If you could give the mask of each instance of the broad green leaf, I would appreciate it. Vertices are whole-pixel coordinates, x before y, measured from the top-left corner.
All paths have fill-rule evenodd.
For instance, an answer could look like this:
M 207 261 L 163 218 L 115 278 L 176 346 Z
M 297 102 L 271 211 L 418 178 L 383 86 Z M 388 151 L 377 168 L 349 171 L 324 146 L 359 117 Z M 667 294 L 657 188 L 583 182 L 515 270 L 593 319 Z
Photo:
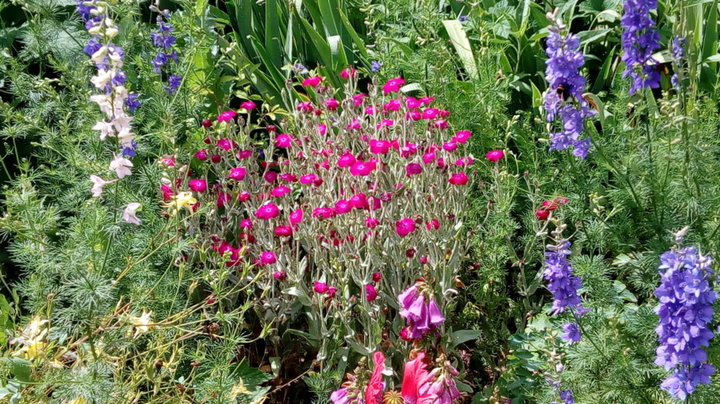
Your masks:
M 450 338 L 450 342 L 452 347 L 456 347 L 461 344 L 470 341 L 477 340 L 481 334 L 481 330 L 459 330 L 451 333 Z
M 443 23 L 455 49 L 458 54 L 468 76 L 474 79 L 478 78 L 477 66 L 476 65 L 474 55 L 469 41 L 462 25 L 458 20 L 444 20 Z

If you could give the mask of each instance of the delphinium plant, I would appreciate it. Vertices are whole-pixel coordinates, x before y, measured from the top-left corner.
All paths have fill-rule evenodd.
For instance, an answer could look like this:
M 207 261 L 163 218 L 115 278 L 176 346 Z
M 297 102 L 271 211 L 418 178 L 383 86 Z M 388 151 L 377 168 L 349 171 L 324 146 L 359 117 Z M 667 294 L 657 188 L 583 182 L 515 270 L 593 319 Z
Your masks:
M 214 285 L 231 282 L 259 301 L 255 308 L 262 330 L 272 352 L 282 356 L 289 335 L 303 336 L 308 360 L 316 360 L 320 371 L 337 367 L 342 370 L 374 352 L 383 352 L 394 363 L 401 363 L 411 349 L 427 349 L 426 361 L 439 360 L 438 368 L 456 375 L 448 361 L 458 359 L 447 347 L 449 340 L 443 314 L 452 304 L 456 289 L 457 267 L 466 250 L 466 242 L 459 235 L 462 225 L 459 219 L 469 178 L 465 170 L 474 160 L 460 152 L 472 133 L 451 130 L 447 119 L 450 112 L 434 106 L 432 97 L 414 98 L 399 92 L 405 81 L 397 77 L 380 86 L 372 85 L 368 93 L 357 93 L 355 69 L 346 69 L 339 75 L 346 80 L 345 99 L 334 99 L 335 91 L 319 76 L 310 76 L 301 82 L 313 98 L 297 103 L 292 121 L 269 124 L 255 130 L 246 122 L 255 105 L 251 102 L 243 102 L 241 112 L 231 110 L 203 123 L 207 136 L 191 156 L 177 156 L 162 186 L 168 220 L 181 224 L 186 235 L 202 235 L 190 260 L 203 259 L 207 268 L 204 276 L 213 294 Z M 431 382 L 446 383 L 454 398 L 459 394 L 447 375 L 440 378 L 436 371 Z M 267 135 L 268 141 L 254 137 L 257 131 Z M 366 383 L 357 370 L 355 383 Z

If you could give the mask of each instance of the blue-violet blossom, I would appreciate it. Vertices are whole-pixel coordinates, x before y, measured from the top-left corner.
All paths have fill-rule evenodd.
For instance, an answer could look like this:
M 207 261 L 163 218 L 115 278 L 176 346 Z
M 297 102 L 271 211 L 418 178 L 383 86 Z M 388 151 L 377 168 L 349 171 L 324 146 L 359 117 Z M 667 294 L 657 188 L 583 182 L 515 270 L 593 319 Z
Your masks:
M 660 48 L 660 36 L 655 27 L 655 23 L 650 14 L 650 10 L 657 8 L 657 0 L 624 0 L 624 13 L 621 19 L 621 24 L 623 31 L 621 38 L 623 52 L 622 59 L 626 66 L 623 77 L 631 77 L 632 83 L 629 91 L 631 95 L 644 88 L 657 88 L 660 83 L 660 75 L 655 66 L 652 56 L 655 51 Z

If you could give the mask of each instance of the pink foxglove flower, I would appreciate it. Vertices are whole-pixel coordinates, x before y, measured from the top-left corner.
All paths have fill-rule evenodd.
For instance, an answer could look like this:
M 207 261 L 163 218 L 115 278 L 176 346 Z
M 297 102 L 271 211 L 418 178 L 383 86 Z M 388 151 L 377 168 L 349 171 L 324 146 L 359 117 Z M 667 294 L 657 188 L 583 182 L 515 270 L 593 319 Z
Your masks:
M 400 237 L 404 237 L 415 231 L 416 227 L 415 223 L 412 219 L 408 218 L 404 218 L 396 222 L 396 232 Z
M 137 209 L 141 207 L 141 204 L 136 202 L 130 202 L 123 211 L 123 220 L 128 223 L 139 225 L 141 221 L 136 215 Z
M 398 296 L 399 303 L 403 309 L 398 314 L 407 321 L 409 328 L 411 338 L 416 339 L 422 338 L 426 334 L 444 323 L 445 319 L 430 290 L 427 290 L 426 283 L 419 281 Z
M 131 172 L 130 168 L 134 166 L 131 161 L 124 157 L 120 154 L 116 154 L 114 159 L 111 162 L 109 168 L 115 171 L 119 179 L 123 178 L 126 176 L 131 175 Z
M 114 182 L 114 180 L 112 181 L 106 181 L 99 177 L 95 175 L 90 175 L 90 179 L 93 183 L 93 186 L 91 190 L 93 198 L 94 197 L 99 197 L 101 196 L 105 186 L 110 183 Z

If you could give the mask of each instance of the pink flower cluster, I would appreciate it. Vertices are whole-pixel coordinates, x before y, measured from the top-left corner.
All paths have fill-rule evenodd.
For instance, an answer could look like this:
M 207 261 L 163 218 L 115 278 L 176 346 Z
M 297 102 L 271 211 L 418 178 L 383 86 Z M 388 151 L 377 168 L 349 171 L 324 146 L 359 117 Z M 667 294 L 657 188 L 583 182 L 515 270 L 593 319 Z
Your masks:
M 418 281 L 398 296 L 399 303 L 402 309 L 398 314 L 406 320 L 409 326 L 401 331 L 401 337 L 406 340 L 413 340 L 421 338 L 444 323 L 445 319 L 427 284 L 422 281 Z

